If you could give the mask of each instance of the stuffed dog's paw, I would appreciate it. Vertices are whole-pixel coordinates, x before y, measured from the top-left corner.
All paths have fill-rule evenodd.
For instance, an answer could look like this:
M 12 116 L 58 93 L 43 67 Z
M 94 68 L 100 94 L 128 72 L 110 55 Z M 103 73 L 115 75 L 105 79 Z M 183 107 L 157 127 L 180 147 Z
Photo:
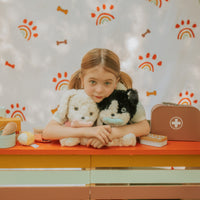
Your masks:
M 121 138 L 115 139 L 106 146 L 135 146 L 136 144 L 136 138 L 135 134 L 131 133 L 130 133 L 126 135 Z
M 60 139 L 60 142 L 61 146 L 75 146 L 79 144 L 80 144 L 80 138 L 62 138 L 64 139 Z
M 124 136 L 123 135 L 122 142 L 122 146 L 135 146 L 136 144 L 136 138 L 135 134 L 131 133 L 128 134 Z
M 81 138 L 80 140 L 80 144 L 83 145 L 85 145 L 86 146 L 88 142 L 88 138 Z

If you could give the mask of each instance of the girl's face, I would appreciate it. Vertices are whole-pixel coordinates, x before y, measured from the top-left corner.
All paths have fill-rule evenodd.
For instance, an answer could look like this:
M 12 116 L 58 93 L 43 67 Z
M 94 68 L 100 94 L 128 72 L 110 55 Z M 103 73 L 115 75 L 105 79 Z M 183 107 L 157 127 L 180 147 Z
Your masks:
M 97 103 L 101 102 L 104 98 L 108 97 L 113 92 L 117 85 L 118 81 L 118 80 L 114 74 L 105 70 L 102 65 L 97 65 L 99 66 L 85 70 L 83 77 L 81 77 L 81 82 L 84 89 L 87 95 L 89 96 Z

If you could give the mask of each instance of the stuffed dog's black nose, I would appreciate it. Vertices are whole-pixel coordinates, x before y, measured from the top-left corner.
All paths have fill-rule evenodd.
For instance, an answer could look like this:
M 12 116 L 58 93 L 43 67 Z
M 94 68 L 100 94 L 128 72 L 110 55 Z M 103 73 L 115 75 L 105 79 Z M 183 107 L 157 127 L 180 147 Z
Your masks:
M 113 117 L 116 115 L 113 113 L 110 115 Z
M 86 117 L 82 117 L 80 118 L 84 120 L 85 118 Z

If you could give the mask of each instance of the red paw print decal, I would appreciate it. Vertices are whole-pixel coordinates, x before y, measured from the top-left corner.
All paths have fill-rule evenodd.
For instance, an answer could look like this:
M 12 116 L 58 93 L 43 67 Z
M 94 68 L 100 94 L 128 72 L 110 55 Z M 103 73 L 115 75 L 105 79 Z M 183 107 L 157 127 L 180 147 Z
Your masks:
M 64 72 L 63 76 L 60 72 L 59 74 L 58 72 L 57 77 L 53 77 L 53 78 L 52 82 L 56 83 L 55 90 L 58 91 L 68 89 L 69 80 L 67 78 L 68 75 L 67 72 Z
M 96 25 L 101 25 L 105 23 L 109 22 L 115 19 L 115 18 L 110 12 L 114 9 L 114 5 L 110 5 L 108 8 L 105 3 L 104 5 L 103 3 L 102 7 L 101 9 L 98 5 L 96 8 L 97 14 L 95 13 L 91 13 L 91 17 L 94 18 L 96 18 Z
M 181 92 L 179 95 L 180 99 L 178 103 L 179 104 L 184 105 L 188 105 L 197 104 L 198 102 L 198 100 L 196 99 L 194 99 L 194 93 L 190 93 L 187 91 L 184 93 Z
M 23 121 L 27 121 L 26 120 L 24 113 L 24 111 L 27 109 L 24 107 L 20 108 L 19 103 L 16 103 L 16 105 L 12 104 L 10 105 L 10 109 L 8 109 L 7 108 L 6 113 L 11 115 L 9 116 L 12 118 L 20 118 L 22 122 Z
M 149 71 L 154 72 L 155 70 L 155 66 L 159 66 L 158 67 L 162 66 L 162 61 L 158 61 L 157 59 L 157 55 L 155 53 L 152 57 L 150 54 L 151 53 L 147 53 L 145 57 L 141 56 L 140 56 L 137 58 L 143 62 L 140 64 L 138 68 Z
M 179 30 L 177 37 L 177 39 L 181 40 L 187 38 L 195 38 L 194 29 L 198 26 L 194 23 L 195 24 L 191 24 L 190 20 L 187 20 L 186 23 L 183 19 L 180 24 L 176 24 L 175 28 L 178 30 Z
M 38 33 L 36 33 L 37 27 L 38 26 L 33 25 L 33 21 L 29 21 L 26 19 L 24 19 L 23 22 L 23 24 L 18 26 L 19 29 L 23 35 L 26 40 L 29 41 L 33 36 L 34 38 L 38 37 Z

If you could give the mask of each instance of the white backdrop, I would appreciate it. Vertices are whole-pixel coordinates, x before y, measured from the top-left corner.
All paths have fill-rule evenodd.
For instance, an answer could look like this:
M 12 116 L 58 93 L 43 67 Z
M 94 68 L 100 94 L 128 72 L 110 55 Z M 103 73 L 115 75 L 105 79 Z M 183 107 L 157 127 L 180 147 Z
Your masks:
M 79 69 L 82 57 L 88 50 L 98 47 L 111 49 L 120 56 L 122 70 L 130 74 L 133 79 L 133 87 L 138 89 L 140 98 L 146 110 L 147 118 L 150 119 L 151 110 L 154 105 L 164 101 L 182 104 L 190 104 L 200 109 L 200 0 L 194 0 L 98 0 L 33 0 L 0 0 L 0 106 L 4 106 L 7 111 L 7 117 L 21 117 L 23 130 L 31 131 L 35 128 L 43 128 L 52 117 L 51 110 L 55 108 L 59 102 L 59 97 L 63 90 L 67 88 L 68 82 L 73 72 Z M 66 43 L 58 43 L 66 40 Z

